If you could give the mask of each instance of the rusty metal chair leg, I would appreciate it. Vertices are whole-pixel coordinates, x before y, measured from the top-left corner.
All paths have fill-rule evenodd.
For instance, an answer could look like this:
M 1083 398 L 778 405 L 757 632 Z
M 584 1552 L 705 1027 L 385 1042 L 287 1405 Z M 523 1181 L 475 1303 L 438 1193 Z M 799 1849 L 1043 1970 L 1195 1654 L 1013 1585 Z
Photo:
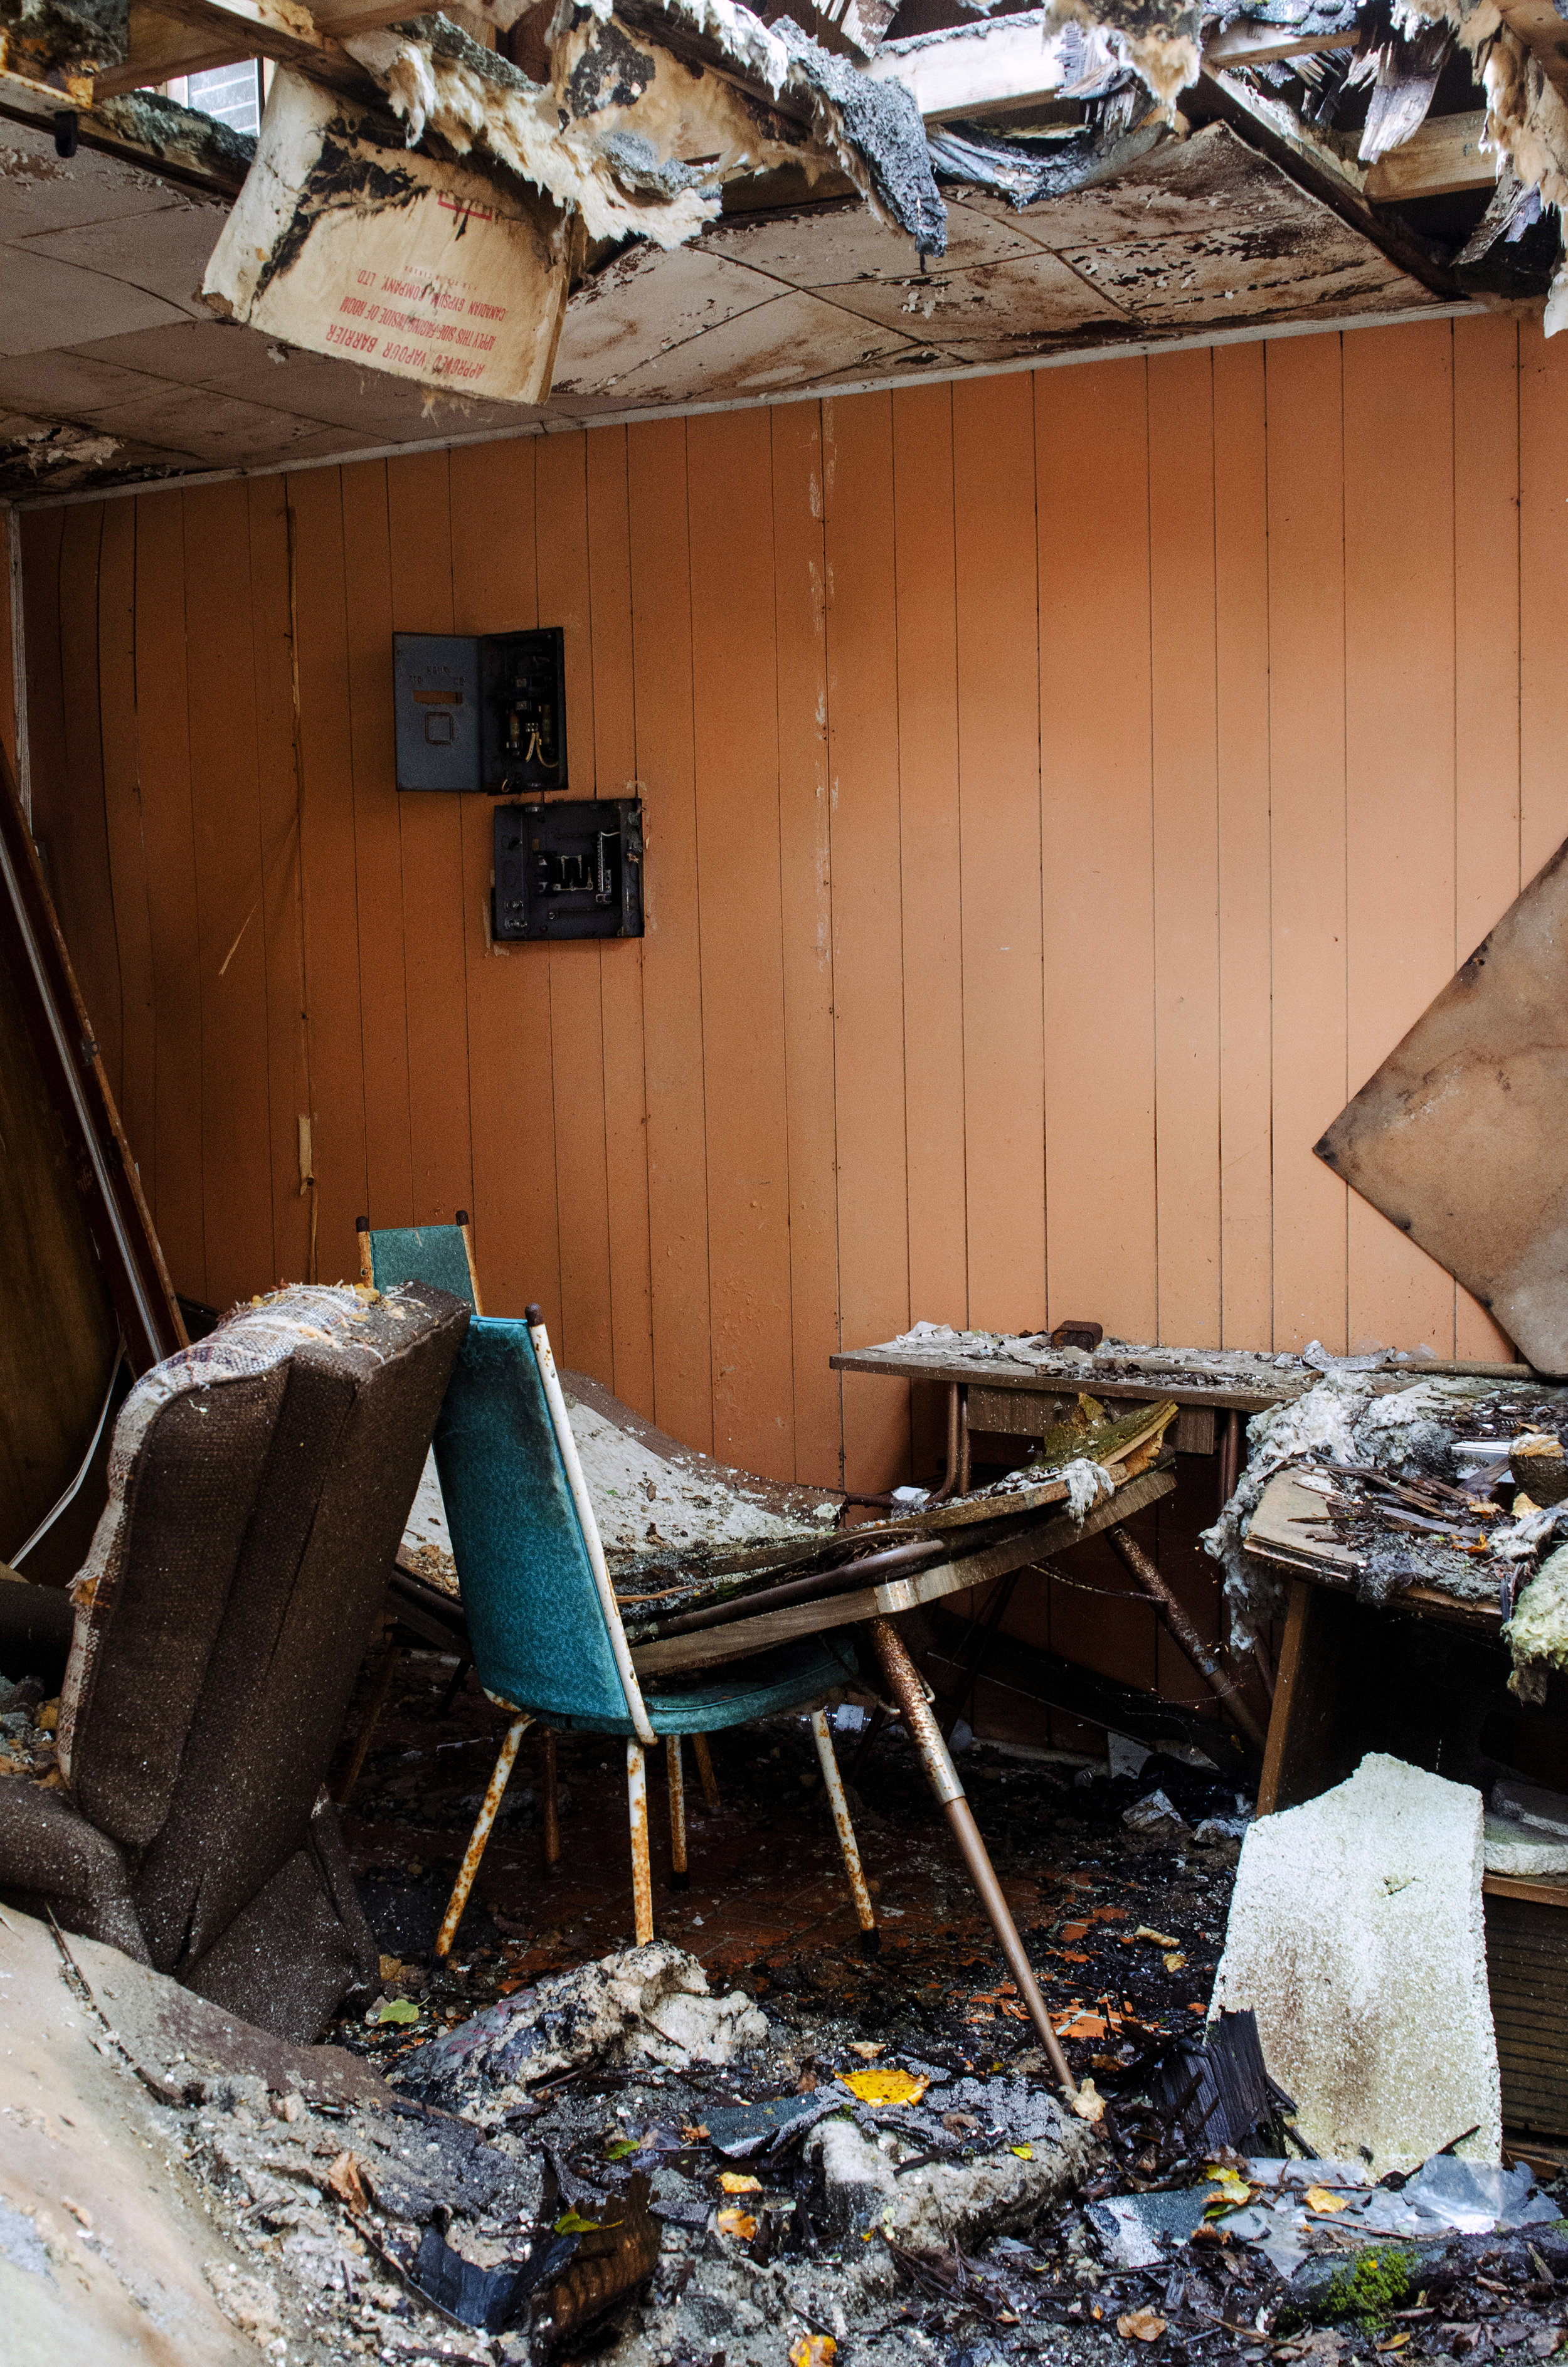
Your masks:
M 681 1738 L 672 1732 L 665 1739 L 672 1853 L 671 1888 L 681 1892 L 690 1887 L 687 1858 L 684 1779 Z
M 1061 2085 L 1070 2097 L 1078 2090 L 1052 2025 L 1019 1935 L 917 1671 L 892 1621 L 881 1616 L 869 1623 L 869 1634 L 892 1697 L 898 1703 L 907 1731 L 919 1754 L 935 1794 L 943 1807 L 999 1942 L 1018 1993 Z
M 507 1784 L 524 1733 L 533 1721 L 530 1714 L 520 1715 L 507 1730 L 457 1876 L 435 1944 L 435 1957 L 444 1959 L 449 1953 Z
M 554 1729 L 543 1730 L 544 1829 L 546 1868 L 547 1876 L 555 1874 L 561 1855 L 556 1736 Z
M 1172 1637 L 1242 1732 L 1261 1755 L 1266 1747 L 1265 1731 L 1241 1694 L 1236 1680 L 1221 1668 L 1217 1654 L 1204 1644 L 1186 1612 L 1153 1562 L 1122 1524 L 1112 1524 L 1103 1533 L 1120 1560 L 1158 1608 Z
M 349 1764 L 336 1794 L 336 1803 L 339 1807 L 346 1806 L 353 1795 L 363 1768 L 376 1727 L 387 1700 L 402 1648 L 395 1641 L 389 1641 L 385 1646 L 377 1666 L 369 1698 Z
M 850 1817 L 825 1711 L 820 1709 L 813 1713 L 811 1721 L 821 1769 L 860 1928 L 860 1947 L 862 1954 L 873 1955 L 880 1952 L 881 1937 Z
M 627 1743 L 628 1794 L 636 1939 L 638 1946 L 649 1943 L 654 1935 L 645 1762 L 642 1746 L 632 1737 Z
M 706 1807 L 710 1814 L 720 1814 L 722 1803 L 708 1738 L 705 1734 L 699 1733 L 692 1738 L 694 1755 Z

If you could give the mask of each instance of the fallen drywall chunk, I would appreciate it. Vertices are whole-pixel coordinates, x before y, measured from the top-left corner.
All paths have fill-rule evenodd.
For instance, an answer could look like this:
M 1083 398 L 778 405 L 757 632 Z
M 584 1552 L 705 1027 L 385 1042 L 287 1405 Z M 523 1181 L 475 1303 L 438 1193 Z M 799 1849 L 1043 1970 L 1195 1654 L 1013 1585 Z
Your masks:
M 676 1947 L 654 1942 L 551 1976 L 492 2006 L 402 2060 L 398 2083 L 482 2123 L 501 2118 L 527 2086 L 585 2065 L 640 2058 L 679 2069 L 696 2063 L 724 2064 L 767 2039 L 767 2020 L 743 1990 L 714 1998 L 700 1964 Z
M 334 93 L 282 68 L 274 77 L 255 160 L 208 267 L 202 291 L 213 309 L 313 352 L 347 359 L 454 394 L 534 404 L 548 398 L 568 283 L 569 219 L 551 200 L 520 185 L 505 189 L 496 178 L 406 152 L 389 125 L 347 109 Z
M 1508 1687 L 1520 1700 L 1539 1704 L 1545 1702 L 1551 1670 L 1568 1667 L 1568 1546 L 1558 1546 L 1522 1591 L 1513 1614 L 1503 1631 L 1515 1661 Z
M 1482 1905 L 1483 1807 L 1480 1794 L 1382 1754 L 1369 1754 L 1352 1778 L 1311 1803 L 1256 1821 L 1244 1840 L 1212 2010 L 1255 2010 L 1268 2072 L 1296 2098 L 1301 2141 L 1322 2156 L 1355 2160 L 1366 2147 L 1374 2171 L 1413 2168 L 1473 2128 L 1462 2152 L 1474 2160 L 1498 2161 L 1501 2140 L 1499 2078 L 1486 1976 Z

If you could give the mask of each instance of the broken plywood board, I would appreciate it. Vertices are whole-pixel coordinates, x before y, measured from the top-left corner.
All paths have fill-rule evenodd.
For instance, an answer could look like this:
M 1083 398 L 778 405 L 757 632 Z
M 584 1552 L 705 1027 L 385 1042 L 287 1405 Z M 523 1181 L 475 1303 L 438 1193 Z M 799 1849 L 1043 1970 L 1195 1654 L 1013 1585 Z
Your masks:
M 1568 1375 L 1568 1177 L 1561 1150 L 1568 1112 L 1568 850 L 1562 846 L 1316 1145 L 1316 1154 L 1477 1297 L 1540 1372 Z
M 209 265 L 202 290 L 216 310 L 297 345 L 441 391 L 530 404 L 548 395 L 566 294 L 570 241 L 568 218 L 552 201 L 519 184 L 506 191 L 496 179 L 403 149 L 379 119 L 346 110 L 332 94 L 282 69 L 274 77 L 255 162 Z

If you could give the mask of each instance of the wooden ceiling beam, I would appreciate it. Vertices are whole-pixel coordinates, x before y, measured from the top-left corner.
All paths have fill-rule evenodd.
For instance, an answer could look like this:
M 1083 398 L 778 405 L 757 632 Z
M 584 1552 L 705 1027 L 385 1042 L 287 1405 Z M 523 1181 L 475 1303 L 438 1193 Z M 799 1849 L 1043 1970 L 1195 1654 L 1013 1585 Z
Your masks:
M 1438 118 L 1428 117 L 1415 134 L 1367 168 L 1364 195 L 1374 203 L 1395 203 L 1494 184 L 1498 159 L 1481 148 L 1487 116 L 1483 110 Z
M 1292 34 L 1285 28 L 1246 18 L 1233 20 L 1204 48 L 1205 65 L 1232 67 L 1259 64 L 1341 50 L 1356 50 L 1359 37 L 1354 28 L 1343 32 L 1305 36 Z
M 126 62 L 94 76 L 95 95 L 100 98 L 255 56 L 267 57 L 347 92 L 361 94 L 372 87 L 363 69 L 317 27 L 309 10 L 290 0 L 160 0 L 156 10 L 138 8 L 133 12 L 131 53 Z

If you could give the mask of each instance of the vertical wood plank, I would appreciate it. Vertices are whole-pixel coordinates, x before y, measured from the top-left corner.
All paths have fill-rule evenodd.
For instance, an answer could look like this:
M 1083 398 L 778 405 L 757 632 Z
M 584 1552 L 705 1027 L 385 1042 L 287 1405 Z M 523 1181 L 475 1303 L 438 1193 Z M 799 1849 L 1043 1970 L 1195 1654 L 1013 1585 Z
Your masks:
M 1353 1092 L 1369 1077 L 1455 971 L 1454 528 L 1451 324 L 1435 323 L 1354 333 L 1344 340 L 1346 512 L 1347 1073 Z M 1353 1348 L 1372 1342 L 1453 1355 L 1453 1277 L 1358 1194 L 1349 1194 L 1348 1341 Z
M 1346 1333 L 1346 1190 L 1311 1150 L 1346 1099 L 1344 474 L 1340 336 L 1280 340 L 1265 347 L 1267 406 L 1273 1022 L 1276 1347 L 1297 1349 L 1314 1337 L 1343 1353 Z
M 609 1383 L 614 1368 L 601 949 L 590 941 L 551 945 L 549 951 L 551 1036 L 564 1353 L 571 1365 Z M 574 797 L 593 796 L 596 785 L 595 711 L 596 695 L 587 538 L 586 436 L 562 435 L 542 438 L 538 458 L 538 591 L 540 622 L 564 628 L 569 776 Z
M 201 1300 L 207 1297 L 207 1259 L 203 1220 L 202 1023 L 197 964 L 200 937 L 188 730 L 187 657 L 185 596 L 185 499 L 183 493 L 137 498 L 137 727 L 156 1012 L 156 1095 L 154 1114 L 155 1225 L 176 1288 Z
M 1520 892 L 1520 578 L 1519 323 L 1505 316 L 1454 323 L 1454 544 L 1457 964 L 1462 964 Z M 1513 1346 L 1489 1312 L 1463 1287 L 1457 1289 L 1456 1354 L 1462 1359 L 1513 1359 Z
M 80 987 L 117 1100 L 121 1081 L 121 991 L 105 807 L 98 643 L 98 599 L 100 554 L 107 504 L 81 504 L 66 509 L 60 557 L 59 581 L 65 770 L 49 788 L 51 888 Z
M 98 684 L 105 821 L 119 961 L 121 1032 L 120 1069 L 116 1089 L 119 1113 L 150 1206 L 153 1198 L 156 1010 L 136 722 L 137 650 L 135 612 L 137 511 L 130 500 L 105 504 L 97 600 Z
M 359 976 L 362 1001 L 368 1206 L 372 1228 L 403 1228 L 437 1213 L 435 1204 L 416 1206 L 414 1167 L 415 1125 L 410 1060 L 410 1014 L 427 995 L 424 938 L 410 960 L 408 914 L 429 915 L 432 882 L 417 866 L 427 839 L 435 841 L 436 878 L 449 886 L 454 799 L 432 794 L 403 797 L 397 791 L 393 714 L 393 630 L 445 629 L 444 582 L 430 588 L 439 624 L 394 622 L 388 462 L 377 460 L 346 466 L 341 472 L 345 548 L 353 557 L 346 579 L 346 621 Z M 404 806 L 416 864 L 411 878 L 404 869 Z M 438 570 L 438 542 L 422 554 L 433 574 Z M 420 511 L 412 530 L 439 534 Z M 441 913 L 439 936 L 443 940 L 454 924 L 451 912 Z M 437 976 L 449 976 L 437 954 Z M 460 1192 L 450 1206 L 465 1205 Z
M 258 920 L 265 944 L 267 1056 L 271 1219 L 269 1277 L 275 1283 L 301 1280 L 310 1267 L 310 1195 L 301 1185 L 298 1120 L 312 1112 L 305 1014 L 303 897 L 300 840 L 300 787 L 295 724 L 289 510 L 285 480 L 255 478 L 246 485 L 249 527 L 251 653 L 256 716 L 258 801 L 264 900 Z
M 612 1373 L 615 1393 L 647 1417 L 653 1403 L 642 939 L 602 943 L 599 957 L 605 1099 L 605 1150 Z M 593 682 L 593 748 L 597 791 L 604 798 L 635 793 L 638 775 L 626 430 L 608 427 L 585 437 L 586 519 Z
M 673 1435 L 705 1452 L 714 1444 L 709 1331 L 710 1307 L 701 951 L 695 776 L 694 651 L 690 571 L 687 422 L 671 420 L 635 427 L 629 436 L 629 502 L 637 747 L 646 801 L 645 929 L 643 968 L 655 1420 Z
M 826 628 L 834 898 L 834 979 L 841 1320 L 847 1345 L 883 1340 L 906 1329 L 910 1319 L 904 1089 L 908 1048 L 903 1023 L 903 955 L 900 870 L 898 664 L 895 592 L 892 397 L 824 404 Z M 908 1478 L 910 1445 L 908 1386 L 849 1380 L 842 1400 L 846 1486 L 859 1491 L 880 1490 Z
M 368 1174 L 347 623 L 346 561 L 340 471 L 322 469 L 289 478 L 293 581 L 292 602 L 307 1029 L 318 1231 L 315 1271 L 325 1279 L 358 1274 L 355 1217 L 368 1210 Z
M 1213 355 L 1215 422 L 1216 734 L 1219 795 L 1221 1174 L 1223 1344 L 1258 1347 L 1273 1344 L 1272 1094 L 1270 1002 L 1267 493 L 1264 347 L 1261 343 L 1216 350 Z
M 550 954 L 546 947 L 496 946 L 489 929 L 494 849 L 493 800 L 467 796 L 461 801 L 466 913 L 465 930 L 476 1262 L 486 1311 L 520 1315 L 529 1302 L 540 1305 L 553 1341 L 561 1340 L 561 1305 L 550 1014 Z M 450 474 L 455 629 L 466 632 L 531 628 L 536 623 L 535 438 L 453 451 Z
M 906 959 L 903 975 L 908 1155 L 910 1312 L 916 1319 L 964 1326 L 969 1304 L 965 1152 L 962 845 L 960 832 L 953 400 L 950 387 L 934 386 L 900 391 L 892 397 L 902 918 Z
M 457 797 L 414 792 L 397 797 L 401 850 L 414 1222 L 449 1223 L 457 1207 L 472 1206 L 472 1185 L 464 946 L 466 927 L 461 816 Z M 393 460 L 387 469 L 393 630 L 440 632 L 451 631 L 453 605 L 449 472 L 449 455 L 440 452 Z M 380 1017 L 369 986 L 365 987 L 367 1020 Z
M 185 493 L 185 633 L 194 657 L 187 684 L 199 927 L 187 986 L 201 1002 L 201 1183 L 207 1256 L 207 1293 L 222 1308 L 268 1285 L 273 1263 L 270 1138 L 267 1085 L 267 967 L 254 659 L 249 597 L 250 563 L 246 487 L 237 480 Z
M 956 385 L 953 397 L 958 720 L 961 823 L 967 1250 L 971 1323 L 984 1328 L 1033 1329 L 1047 1318 L 1046 1178 L 1039 568 L 1033 385 L 1021 374 Z
M 1568 836 L 1568 786 L 1562 759 L 1563 713 L 1568 710 L 1568 451 L 1561 431 L 1568 392 L 1568 355 L 1560 337 L 1546 341 L 1534 320 L 1519 323 L 1520 359 L 1519 402 L 1522 622 L 1520 648 L 1520 855 L 1522 878 L 1527 884 Z
M 788 1160 L 779 867 L 778 771 L 770 437 L 766 411 L 704 415 L 688 423 L 696 807 L 701 902 L 702 1014 L 707 1135 L 714 1453 L 772 1478 L 793 1471 Z
M 1220 1345 L 1222 1331 L 1220 1147 L 1219 837 L 1217 750 L 1215 475 L 1212 354 L 1201 350 L 1150 361 L 1149 369 L 1150 618 L 1153 780 L 1157 1286 L 1159 1340 L 1209 1347 Z
M 801 402 L 769 411 L 775 548 L 782 961 L 788 1132 L 790 1313 L 795 1478 L 821 1485 L 842 1484 L 841 1387 L 827 1361 L 839 1344 L 836 1132 L 834 1084 L 834 970 L 825 618 L 822 407 Z
M 1036 383 L 1042 734 L 1046 1130 L 1051 1319 L 1085 1315 L 1131 1341 L 1152 1341 L 1157 1322 L 1153 1096 L 1147 374 L 1143 364 L 1125 362 L 1041 373 Z M 1095 454 L 1094 530 L 1084 531 L 1084 454 Z

